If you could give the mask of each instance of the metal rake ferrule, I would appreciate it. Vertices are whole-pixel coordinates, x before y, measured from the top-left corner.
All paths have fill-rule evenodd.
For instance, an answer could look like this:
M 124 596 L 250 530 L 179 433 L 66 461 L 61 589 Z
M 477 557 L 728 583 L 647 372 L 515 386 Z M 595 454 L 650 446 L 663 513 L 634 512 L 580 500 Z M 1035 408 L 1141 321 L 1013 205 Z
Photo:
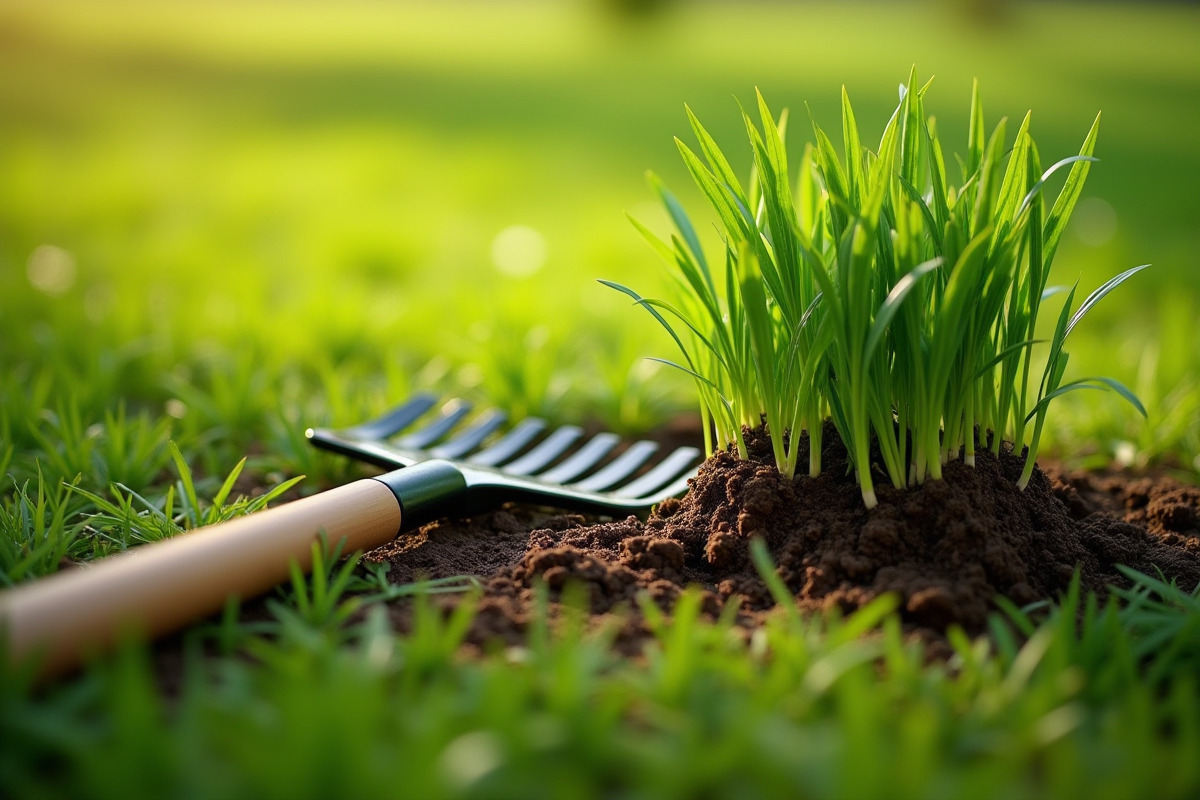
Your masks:
M 608 515 L 645 512 L 661 501 L 684 492 L 704 454 L 696 447 L 678 447 L 656 460 L 660 446 L 646 439 L 623 446 L 619 436 L 605 431 L 585 439 L 583 429 L 569 424 L 551 429 L 543 419 L 530 417 L 506 427 L 507 416 L 496 408 L 474 413 L 471 403 L 457 398 L 440 404 L 437 395 L 421 393 L 376 419 L 347 429 L 307 429 L 306 436 L 315 445 L 393 471 L 378 478 L 391 487 L 410 524 L 418 517 L 426 520 L 448 513 L 470 513 L 510 500 Z

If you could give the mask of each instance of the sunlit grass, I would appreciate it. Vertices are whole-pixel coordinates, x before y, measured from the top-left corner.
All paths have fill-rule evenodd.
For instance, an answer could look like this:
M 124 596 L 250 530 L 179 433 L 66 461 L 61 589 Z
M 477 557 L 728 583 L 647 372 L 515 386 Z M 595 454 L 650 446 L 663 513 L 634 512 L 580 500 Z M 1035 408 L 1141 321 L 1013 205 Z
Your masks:
M 1199 246 L 1184 210 L 1200 202 L 1193 184 L 1176 180 L 1197 157 L 1175 132 L 1193 127 L 1196 66 L 1183 55 L 1195 14 L 1177 8 L 1106 9 L 1108 23 L 1061 8 L 1015 8 L 997 33 L 972 28 L 953 17 L 863 15 L 855 48 L 846 47 L 833 5 L 780 10 L 759 49 L 724 49 L 721 60 L 689 58 L 728 26 L 719 6 L 668 17 L 639 33 L 590 24 L 585 12 L 529 6 L 471 6 L 469 26 L 456 8 L 306 7 L 281 16 L 270 4 L 231 5 L 209 14 L 180 3 L 121 15 L 64 4 L 40 14 L 35 7 L 8 7 L 0 91 L 7 98 L 0 138 L 1 290 L 28 301 L 6 309 L 2 361 L 40 392 L 82 397 L 86 425 L 100 423 L 120 395 L 157 415 L 179 387 L 231 369 L 226 351 L 251 349 L 261 375 L 287 398 L 221 421 L 229 450 L 212 469 L 226 469 L 282 408 L 304 410 L 300 428 L 341 407 L 346 422 L 373 412 L 434 373 L 452 390 L 503 391 L 506 403 L 522 393 L 505 389 L 531 333 L 556 367 L 521 376 L 534 407 L 572 417 L 629 413 L 613 380 L 654 347 L 653 321 L 632 320 L 592 279 L 605 276 L 655 293 L 652 260 L 620 213 L 645 205 L 642 169 L 655 165 L 672 186 L 687 186 L 669 142 L 684 126 L 677 108 L 688 101 L 724 141 L 737 132 L 728 100 L 757 84 L 782 107 L 808 97 L 820 118 L 835 117 L 837 97 L 822 88 L 847 83 L 863 120 L 887 114 L 895 94 L 878 79 L 917 61 L 947 99 L 965 93 L 974 74 L 989 88 L 989 111 L 1016 117 L 1032 106 L 1043 150 L 1068 153 L 1098 108 L 1105 112 L 1104 167 L 1090 178 L 1089 198 L 1112 210 L 1087 241 L 1067 234 L 1055 282 L 1096 286 L 1131 263 L 1154 262 L 1155 276 L 1128 287 L 1132 314 L 1098 308 L 1094 331 L 1076 335 L 1074 363 L 1082 375 L 1104 371 L 1117 339 L 1146 336 L 1165 284 L 1196 309 L 1196 288 L 1182 281 Z M 531 226 L 547 242 L 546 262 L 536 274 L 517 279 L 495 268 L 491 253 L 497 235 L 515 225 Z M 72 257 L 75 282 L 60 295 L 34 290 L 26 273 L 34 253 L 49 243 Z M 936 104 L 947 141 L 966 140 L 959 104 Z M 931 27 L 940 47 L 910 53 L 900 32 Z M 798 49 L 792 31 L 834 31 Z M 1028 43 L 1028 57 L 1013 63 L 1008 37 Z M 653 423 L 637 414 L 607 423 L 625 429 Z M 1088 37 L 1054 36 L 1067 18 Z M 678 405 L 687 383 L 664 374 Z M 503 19 L 517 36 L 489 37 Z M 1120 29 L 1122 48 L 1100 46 Z M 196 410 L 197 431 L 215 417 Z M 328 386 L 328 374 L 345 375 L 345 385 Z M 1132 384 L 1133 363 L 1115 376 Z M 99 370 L 97 346 L 111 362 Z M 1118 74 L 1105 52 L 1123 60 Z M 640 352 L 616 340 L 643 342 Z
M 1194 463 L 1200 436 L 1180 397 L 1195 405 L 1196 226 L 1200 156 L 1187 132 L 1197 129 L 1200 70 L 1193 53 L 1200 20 L 1189 6 L 1013 4 L 1000 24 L 971 28 L 946 7 L 855 4 L 849 25 L 839 4 L 684 4 L 644 29 L 610 26 L 581 4 L 61 3 L 0 5 L 0 554 L 6 581 L 21 581 L 109 551 L 128 517 L 150 537 L 154 509 L 184 528 L 173 441 L 189 470 L 201 515 L 243 457 L 248 459 L 224 507 L 304 473 L 303 492 L 347 481 L 358 469 L 305 443 L 304 427 L 365 420 L 417 387 L 463 392 L 514 410 L 643 431 L 690 404 L 687 381 L 641 360 L 662 348 L 660 332 L 593 280 L 606 277 L 656 293 L 656 265 L 622 211 L 663 233 L 669 217 L 646 207 L 643 169 L 656 166 L 673 187 L 688 183 L 670 139 L 686 133 L 685 101 L 726 141 L 742 133 L 729 103 L 758 86 L 781 107 L 810 97 L 818 119 L 837 118 L 836 85 L 847 84 L 861 120 L 885 118 L 896 102 L 892 77 L 914 64 L 938 80 L 941 137 L 964 142 L 960 100 L 978 75 L 997 118 L 1034 108 L 1043 153 L 1070 153 L 1099 108 L 1105 130 L 1086 202 L 1095 212 L 1088 236 L 1065 235 L 1052 282 L 1094 287 L 1132 263 L 1153 262 L 1117 309 L 1100 308 L 1072 338 L 1072 369 L 1121 377 L 1147 402 L 1148 425 L 1112 405 L 1079 404 L 1047 435 L 1056 451 Z M 0 794 L 83 796 L 491 796 L 647 787 L 656 796 L 714 793 L 927 796 L 931 785 L 951 796 L 1195 794 L 1194 608 L 1179 596 L 1136 606 L 1138 617 L 1096 613 L 1077 639 L 1073 605 L 1046 622 L 998 623 L 992 644 L 957 640 L 950 670 L 930 670 L 887 618 L 875 643 L 837 638 L 860 622 L 777 620 L 748 642 L 684 609 L 652 622 L 657 640 L 637 663 L 616 660 L 607 641 L 534 629 L 527 647 L 468 661 L 459 656 L 467 610 L 448 619 L 433 602 L 419 607 L 412 635 L 396 636 L 379 605 L 346 623 L 344 600 L 469 587 L 469 582 L 407 590 L 360 566 L 342 596 L 331 572 L 276 593 L 266 619 L 245 620 L 239 608 L 183 634 L 184 685 L 161 689 L 137 646 L 56 687 L 36 691 L 18 674 L 0 680 Z M 493 245 L 513 225 L 538 231 L 546 259 L 533 273 L 496 267 Z M 754 46 L 727 46 L 754 14 Z M 1157 634 L 1178 646 L 1146 649 Z
M 844 618 L 776 614 L 749 638 L 732 628 L 731 618 L 706 619 L 697 592 L 684 593 L 670 617 L 647 602 L 649 638 L 641 661 L 622 660 L 611 650 L 612 625 L 585 633 L 578 609 L 562 608 L 552 625 L 544 603 L 531 619 L 526 644 L 467 659 L 458 655 L 475 603 L 469 598 L 448 614 L 423 594 L 413 602 L 411 633 L 397 638 L 377 605 L 348 623 L 355 599 L 333 567 L 294 589 L 307 597 L 294 611 L 274 602 L 271 618 L 240 627 L 233 616 L 190 634 L 182 644 L 185 671 L 170 700 L 156 692 L 145 653 L 131 646 L 75 683 L 31 697 L 21 675 L 5 672 L 0 683 L 0 785 L 9 795 L 250 797 L 284 791 L 290 797 L 398 795 L 415 797 L 590 796 L 645 792 L 664 797 L 718 796 L 923 797 L 936 790 L 955 797 L 1189 795 L 1200 779 L 1192 754 L 1200 742 L 1195 681 L 1197 597 L 1140 577 L 1124 609 L 1070 594 L 1061 608 L 1011 612 L 994 617 L 991 640 L 951 631 L 949 661 L 929 663 L 921 643 L 905 639 L 887 596 Z M 205 646 L 241 656 L 217 661 L 200 657 Z M 756 557 L 769 579 L 773 569 L 761 548 Z

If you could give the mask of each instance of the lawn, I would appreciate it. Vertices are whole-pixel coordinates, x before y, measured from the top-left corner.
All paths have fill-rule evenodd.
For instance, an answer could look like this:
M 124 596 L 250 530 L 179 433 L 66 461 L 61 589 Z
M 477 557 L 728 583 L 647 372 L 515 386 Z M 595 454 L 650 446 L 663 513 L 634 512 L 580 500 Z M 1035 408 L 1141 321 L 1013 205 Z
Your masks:
M 137 543 L 128 526 L 88 521 L 118 483 L 158 507 L 185 476 L 205 501 L 245 456 L 237 491 L 260 491 L 302 474 L 305 494 L 358 474 L 345 460 L 310 451 L 305 426 L 359 422 L 419 388 L 467 394 L 512 411 L 642 433 L 696 407 L 688 382 L 644 357 L 670 355 L 667 336 L 600 278 L 658 293 L 666 274 L 624 212 L 663 232 L 668 224 L 643 176 L 651 168 L 694 208 L 701 207 L 671 137 L 690 140 L 685 102 L 734 154 L 742 135 L 736 100 L 750 104 L 756 87 L 801 130 L 807 113 L 836 131 L 843 84 L 863 122 L 886 119 L 911 68 L 936 79 L 926 101 L 948 150 L 964 151 L 972 78 L 979 78 L 990 122 L 1006 114 L 1014 127 L 1029 108 L 1044 164 L 1076 152 L 1096 112 L 1103 112 L 1093 171 L 1050 278 L 1086 293 L 1116 273 L 1149 262 L 1074 333 L 1070 374 L 1109 374 L 1131 385 L 1148 409 L 1145 421 L 1111 396 L 1082 392 L 1054 407 L 1042 450 L 1080 464 L 1161 465 L 1194 482 L 1200 474 L 1200 227 L 1200 149 L 1199 10 L 1187 5 L 929 2 L 906 4 L 669 4 L 659 15 L 625 18 L 596 3 L 3 3 L 0 13 L 0 583 L 14 584 Z M 167 683 L 139 644 L 47 690 L 9 673 L 0 684 L 0 794 L 15 796 L 774 796 L 1011 796 L 1193 794 L 1200 783 L 1192 755 L 1200 745 L 1200 615 L 1195 598 L 1148 585 L 1129 607 L 1012 611 L 985 641 L 956 641 L 952 660 L 928 667 L 882 605 L 843 621 L 781 617 L 748 641 L 682 607 L 639 661 L 617 659 L 602 632 L 536 631 L 527 647 L 465 659 L 458 649 L 461 621 L 421 608 L 413 633 L 397 637 L 377 610 L 396 593 L 358 569 L 355 608 L 298 600 L 316 584 L 282 590 L 266 619 L 238 620 L 235 608 L 175 643 L 186 664 Z

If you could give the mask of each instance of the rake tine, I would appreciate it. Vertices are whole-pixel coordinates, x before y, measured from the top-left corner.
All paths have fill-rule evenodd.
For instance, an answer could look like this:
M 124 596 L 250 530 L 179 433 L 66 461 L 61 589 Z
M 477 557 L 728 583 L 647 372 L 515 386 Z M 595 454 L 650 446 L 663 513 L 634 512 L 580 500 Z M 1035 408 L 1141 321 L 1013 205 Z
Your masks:
M 438 397 L 431 393 L 419 393 L 403 404 L 393 409 L 377 419 L 346 429 L 342 433 L 346 438 L 380 440 L 389 438 L 413 423 L 437 403 Z
M 396 447 L 402 449 L 424 450 L 447 435 L 471 411 L 471 404 L 465 401 L 456 399 L 450 401 L 443 406 L 443 415 L 425 427 L 399 438 L 394 441 Z
M 630 498 L 639 498 L 661 489 L 663 485 L 676 478 L 695 464 L 701 455 L 701 451 L 693 447 L 681 447 L 675 450 L 649 471 L 613 492 L 616 496 Z M 690 473 L 684 479 L 680 490 L 686 487 L 686 480 Z
M 314 444 L 322 448 L 354 458 L 376 466 L 391 469 L 403 466 L 410 466 L 420 460 L 411 453 L 400 452 L 383 442 L 361 439 L 353 435 L 353 428 L 342 431 L 309 428 L 306 432 L 307 438 Z
M 582 429 L 576 426 L 567 425 L 557 428 L 545 439 L 527 453 L 503 467 L 503 471 L 507 474 L 522 476 L 527 476 L 544 469 L 561 456 L 582 434 Z
M 531 442 L 546 426 L 545 420 L 534 417 L 530 417 L 521 421 L 496 443 L 468 458 L 467 463 L 483 466 L 494 467 L 512 459 Z
M 538 479 L 550 483 L 565 484 L 579 477 L 592 468 L 620 442 L 620 436 L 610 432 L 601 432 L 590 439 L 578 450 L 558 465 L 547 471 L 538 475 Z
M 571 485 L 571 489 L 588 492 L 602 491 L 610 488 L 632 474 L 657 451 L 658 445 L 652 441 L 642 440 L 633 444 L 602 469 L 590 476 Z
M 435 413 L 427 413 L 439 404 L 436 395 L 424 392 L 378 419 L 346 430 L 310 429 L 305 433 L 313 444 L 393 470 L 433 460 L 447 462 L 446 467 L 457 470 L 480 505 L 511 498 L 603 513 L 641 512 L 670 495 L 684 493 L 702 455 L 695 447 L 679 447 L 660 459 L 653 459 L 659 445 L 649 440 L 638 441 L 621 450 L 621 439 L 613 432 L 602 432 L 582 441 L 583 429 L 569 424 L 550 430 L 545 420 L 531 416 L 506 429 L 508 415 L 494 408 L 474 415 L 472 404 L 457 398 L 444 403 Z M 399 434 L 399 430 L 418 422 L 411 432 Z
M 451 440 L 430 449 L 429 453 L 432 458 L 455 459 L 463 457 L 479 448 L 486 438 L 501 427 L 507 419 L 507 414 L 500 410 L 492 408 L 482 413 L 478 419 Z

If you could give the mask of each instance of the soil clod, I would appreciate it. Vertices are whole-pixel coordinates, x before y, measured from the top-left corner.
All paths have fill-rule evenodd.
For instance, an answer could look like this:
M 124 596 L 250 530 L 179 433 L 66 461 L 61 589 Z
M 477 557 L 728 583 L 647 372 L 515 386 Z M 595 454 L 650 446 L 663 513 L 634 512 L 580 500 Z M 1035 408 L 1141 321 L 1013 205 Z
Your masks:
M 634 517 L 602 523 L 517 506 L 471 519 L 436 523 L 367 557 L 392 562 L 392 580 L 472 574 L 482 577 L 485 591 L 471 639 L 520 643 L 540 581 L 555 600 L 572 584 L 592 615 L 629 612 L 619 641 L 637 640 L 639 595 L 668 612 L 687 585 L 703 589 L 702 608 L 714 616 L 734 602 L 739 620 L 748 624 L 775 605 L 750 556 L 750 542 L 759 537 L 766 543 L 778 574 L 803 611 L 854 610 L 887 592 L 898 596 L 901 620 L 911 629 L 938 637 L 952 624 L 978 635 L 1001 594 L 1018 605 L 1059 598 L 1077 573 L 1083 590 L 1105 595 L 1109 586 L 1129 584 L 1117 565 L 1173 580 L 1189 592 L 1200 583 L 1200 489 L 1170 479 L 1038 469 L 1024 492 L 1015 485 L 1023 463 L 1017 454 L 979 449 L 974 468 L 954 460 L 944 465 L 944 479 L 901 490 L 886 484 L 877 487 L 879 506 L 866 510 L 837 435 L 826 435 L 821 476 L 787 479 L 774 468 L 762 429 L 748 433 L 749 461 L 721 451 L 704 463 L 685 498 L 664 502 L 644 523 Z M 806 442 L 802 434 L 800 464 L 807 463 Z

